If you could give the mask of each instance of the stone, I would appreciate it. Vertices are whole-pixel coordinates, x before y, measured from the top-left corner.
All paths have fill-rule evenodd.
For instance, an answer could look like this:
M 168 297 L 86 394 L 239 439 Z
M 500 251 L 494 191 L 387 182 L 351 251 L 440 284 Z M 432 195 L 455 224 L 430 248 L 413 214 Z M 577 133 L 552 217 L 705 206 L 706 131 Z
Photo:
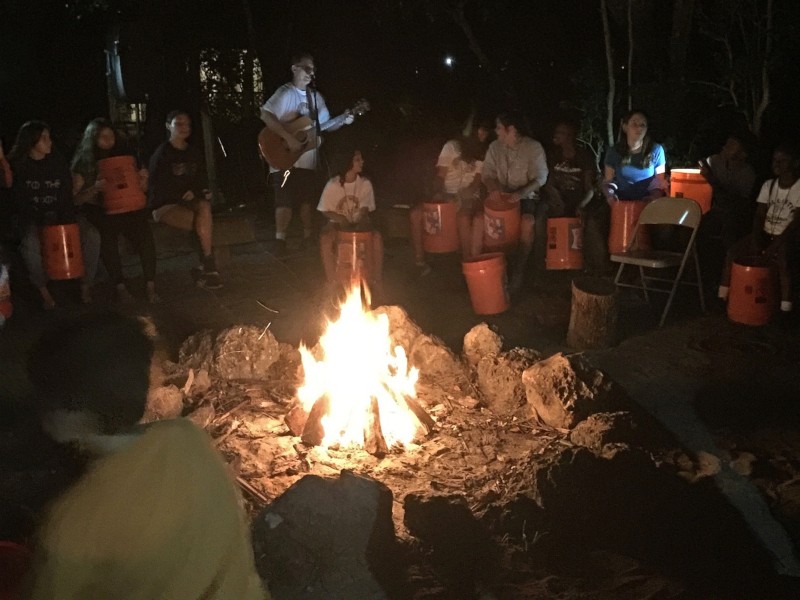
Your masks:
M 193 421 L 199 427 L 205 429 L 214 419 L 216 415 L 214 407 L 210 404 L 203 404 L 186 417 Z
M 467 364 L 474 368 L 477 366 L 481 359 L 487 356 L 500 353 L 502 347 L 502 338 L 485 323 L 482 323 L 475 326 L 464 336 L 463 345 L 463 354 Z
M 413 344 L 417 337 L 423 333 L 420 327 L 411 319 L 403 308 L 394 305 L 377 307 L 372 313 L 377 316 L 384 315 L 388 318 L 389 328 L 389 335 L 392 340 L 393 346 L 398 345 L 402 346 L 408 355 L 410 355 Z
M 430 557 L 439 577 L 448 584 L 454 598 L 473 598 L 480 584 L 490 581 L 496 568 L 495 547 L 487 530 L 472 512 L 466 498 L 460 495 L 444 496 L 431 496 L 420 493 L 411 493 L 406 496 L 403 503 L 404 511 L 404 523 L 409 532 L 425 544 L 430 550 Z
M 145 411 L 142 422 L 147 422 L 175 418 L 181 415 L 183 408 L 183 392 L 174 385 L 169 385 L 150 389 L 146 403 Z
M 196 371 L 195 376 L 193 383 L 192 392 L 200 394 L 206 392 L 210 388 L 212 383 L 208 371 L 205 369 L 200 369 Z
M 534 364 L 523 372 L 522 377 L 527 402 L 531 406 L 542 423 L 555 428 L 570 429 L 590 415 L 599 412 L 613 412 L 621 410 L 635 410 L 634 404 L 621 387 L 600 371 L 594 368 L 580 356 L 574 355 L 566 358 L 561 352 Z
M 463 364 L 443 342 L 437 338 L 421 333 L 414 341 L 409 356 L 410 364 L 418 368 L 422 376 L 434 377 L 445 376 L 460 379 L 465 377 Z
M 577 446 L 582 446 L 591 450 L 600 451 L 606 444 L 625 444 L 642 447 L 649 441 L 647 434 L 641 430 L 630 412 L 619 411 L 614 413 L 599 413 L 591 415 L 576 425 L 569 435 L 570 441 Z
M 508 352 L 499 354 L 491 353 L 484 356 L 477 364 L 477 386 L 483 396 L 484 402 L 492 411 L 499 415 L 510 415 L 526 404 L 525 389 L 522 382 L 522 373 L 540 358 L 539 354 L 532 350 L 520 348 L 516 348 Z
M 388 487 L 373 479 L 342 471 L 338 478 L 325 478 L 314 475 L 304 476 L 257 516 L 253 525 L 253 543 L 257 569 L 268 584 L 273 597 L 289 600 L 300 599 L 332 599 L 336 598 L 383 599 L 394 595 L 391 588 L 403 580 L 392 519 L 392 494 Z
M 179 363 L 186 368 L 191 368 L 196 370 L 203 369 L 210 371 L 213 358 L 213 347 L 214 339 L 212 330 L 205 329 L 186 338 L 179 350 Z
M 217 335 L 214 343 L 212 371 L 216 376 L 228 380 L 245 380 L 260 379 L 265 378 L 271 365 L 277 361 L 280 355 L 280 345 L 269 330 L 262 327 L 240 325 L 231 327 L 222 331 Z

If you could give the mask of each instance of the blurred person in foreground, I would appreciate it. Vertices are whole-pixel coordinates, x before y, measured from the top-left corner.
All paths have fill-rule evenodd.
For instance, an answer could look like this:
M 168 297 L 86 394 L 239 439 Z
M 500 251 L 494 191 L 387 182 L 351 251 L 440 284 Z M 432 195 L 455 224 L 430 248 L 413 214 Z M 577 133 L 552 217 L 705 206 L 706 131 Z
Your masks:
M 27 366 L 44 429 L 58 442 L 75 446 L 91 459 L 84 475 L 53 502 L 40 530 L 28 592 L 24 597 L 43 600 L 78 599 L 150 600 L 155 599 L 262 599 L 269 598 L 256 573 L 244 516 L 237 493 L 223 463 L 204 432 L 182 417 L 140 426 L 146 403 L 152 346 L 137 320 L 110 313 L 88 315 L 58 325 L 44 334 L 33 349 Z

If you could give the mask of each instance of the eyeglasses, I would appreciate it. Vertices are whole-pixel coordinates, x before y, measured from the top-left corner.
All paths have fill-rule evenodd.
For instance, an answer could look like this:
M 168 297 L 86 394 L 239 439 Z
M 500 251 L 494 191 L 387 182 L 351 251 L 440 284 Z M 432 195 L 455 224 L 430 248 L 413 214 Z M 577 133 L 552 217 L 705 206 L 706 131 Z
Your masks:
M 306 74 L 311 75 L 315 74 L 315 68 L 314 66 L 304 65 L 294 65 L 296 66 L 304 71 Z

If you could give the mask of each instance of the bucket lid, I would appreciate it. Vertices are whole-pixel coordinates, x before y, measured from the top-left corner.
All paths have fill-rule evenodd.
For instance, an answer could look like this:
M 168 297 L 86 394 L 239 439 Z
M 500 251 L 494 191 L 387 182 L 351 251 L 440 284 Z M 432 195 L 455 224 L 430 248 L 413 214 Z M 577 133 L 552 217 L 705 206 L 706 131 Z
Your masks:
M 506 260 L 504 252 L 491 252 L 477 255 L 462 261 L 462 272 L 474 271 L 486 268 L 492 266 L 504 269 Z

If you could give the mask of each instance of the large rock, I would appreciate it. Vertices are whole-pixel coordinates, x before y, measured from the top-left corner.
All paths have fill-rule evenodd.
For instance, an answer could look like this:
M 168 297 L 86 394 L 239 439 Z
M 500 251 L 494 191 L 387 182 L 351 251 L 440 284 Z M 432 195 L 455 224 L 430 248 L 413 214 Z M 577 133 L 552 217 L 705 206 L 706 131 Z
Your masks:
M 464 336 L 463 345 L 463 354 L 466 361 L 471 367 L 475 368 L 481 360 L 485 357 L 498 354 L 502 348 L 502 338 L 485 323 L 482 323 L 475 326 Z
M 499 354 L 491 353 L 483 357 L 477 364 L 477 385 L 487 406 L 499 415 L 510 415 L 526 403 L 525 390 L 522 381 L 522 375 L 525 370 L 540 359 L 540 355 L 531 349 L 516 348 L 508 352 Z
M 438 577 L 447 584 L 453 598 L 475 598 L 477 589 L 491 582 L 498 568 L 496 560 L 496 549 L 487 529 L 472 513 L 468 500 L 462 496 L 433 496 L 422 493 L 413 493 L 404 498 L 404 523 L 409 532 L 423 543 L 430 551 L 431 562 L 436 569 Z
M 652 452 L 664 450 L 674 447 L 677 443 L 672 436 L 654 419 L 642 411 L 637 413 L 630 411 L 620 411 L 611 413 L 606 412 L 593 414 L 577 424 L 570 433 L 570 441 L 574 444 L 585 447 L 597 452 L 601 451 L 604 447 L 610 444 L 624 444 L 631 447 L 647 449 Z
M 392 519 L 392 493 L 384 484 L 344 470 L 338 478 L 327 479 L 312 475 L 302 478 L 256 517 L 253 526 L 253 541 L 257 568 L 275 598 L 320 600 L 349 598 L 382 599 L 392 595 L 392 586 L 401 579 Z
M 413 344 L 417 337 L 421 335 L 422 331 L 419 327 L 408 315 L 404 309 L 398 306 L 392 305 L 390 306 L 382 306 L 372 311 L 375 316 L 385 315 L 388 319 L 389 329 L 389 333 L 393 346 L 399 345 L 403 347 L 407 355 L 410 355 Z
M 466 374 L 462 363 L 442 341 L 432 336 L 421 334 L 415 339 L 411 349 L 410 357 L 410 364 L 418 368 L 421 375 L 434 378 L 442 376 L 458 379 L 464 378 Z
M 437 377 L 443 376 L 461 379 L 466 375 L 462 363 L 442 341 L 435 337 L 423 333 L 419 327 L 400 306 L 381 306 L 373 311 L 373 315 L 384 315 L 388 318 L 389 328 L 389 333 L 393 346 L 399 345 L 404 349 L 409 359 L 410 365 L 418 368 L 422 376 Z
M 142 421 L 145 422 L 174 418 L 182 415 L 183 405 L 183 392 L 174 385 L 169 385 L 149 389 L 144 415 Z
M 214 336 L 211 330 L 206 329 L 196 333 L 185 339 L 179 350 L 179 363 L 186 368 L 196 369 L 194 370 L 204 369 L 210 372 L 213 359 L 213 352 Z
M 280 356 L 280 345 L 269 330 L 261 327 L 240 325 L 231 327 L 222 331 L 217 335 L 214 345 L 212 371 L 217 376 L 228 380 L 264 378 L 272 364 L 276 362 Z
M 579 356 L 566 357 L 562 354 L 558 353 L 527 368 L 522 375 L 527 401 L 538 417 L 544 424 L 557 428 L 570 429 L 590 415 L 599 412 L 610 412 L 633 409 L 633 404 L 623 389 L 600 371 L 592 367 Z

